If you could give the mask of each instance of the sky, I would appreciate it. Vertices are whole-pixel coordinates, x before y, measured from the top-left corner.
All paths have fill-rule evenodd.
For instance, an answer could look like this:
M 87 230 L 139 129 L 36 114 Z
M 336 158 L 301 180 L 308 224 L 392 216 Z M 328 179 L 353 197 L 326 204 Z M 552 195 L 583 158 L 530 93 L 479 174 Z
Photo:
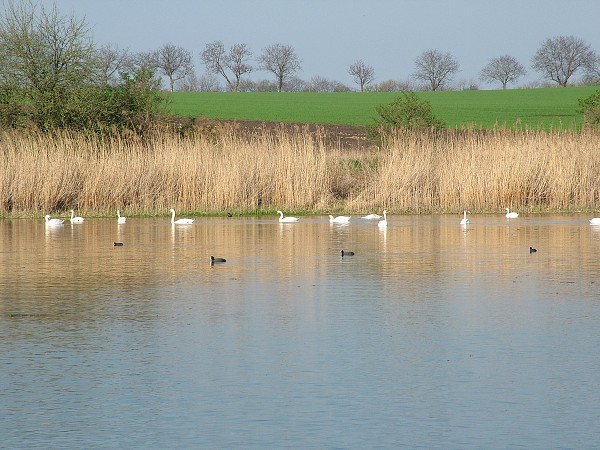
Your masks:
M 540 75 L 531 68 L 531 59 L 545 39 L 562 35 L 572 35 L 582 39 L 600 54 L 600 0 L 382 0 L 80 0 L 37 0 L 46 5 L 56 4 L 59 14 L 84 17 L 96 44 L 112 44 L 132 52 L 152 51 L 166 44 L 181 46 L 192 53 L 198 76 L 206 71 L 198 57 L 206 44 L 220 39 L 227 48 L 238 43 L 246 43 L 256 59 L 266 46 L 277 43 L 293 46 L 302 63 L 302 70 L 296 75 L 306 81 L 316 76 L 339 81 L 353 88 L 357 87 L 348 73 L 349 66 L 360 59 L 375 70 L 375 82 L 387 80 L 409 81 L 415 69 L 414 61 L 424 50 L 433 49 L 451 53 L 459 63 L 461 69 L 455 76 L 455 84 L 476 82 L 481 88 L 500 88 L 479 81 L 479 72 L 490 59 L 508 54 L 515 57 L 527 69 L 527 75 L 519 80 L 516 86 L 523 86 L 542 81 Z M 272 74 L 262 71 L 251 74 L 250 79 L 272 79 Z

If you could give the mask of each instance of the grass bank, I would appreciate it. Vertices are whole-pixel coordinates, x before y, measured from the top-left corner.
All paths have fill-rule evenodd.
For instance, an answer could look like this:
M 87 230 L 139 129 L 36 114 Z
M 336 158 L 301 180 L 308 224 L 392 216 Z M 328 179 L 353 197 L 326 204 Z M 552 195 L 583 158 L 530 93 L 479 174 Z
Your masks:
M 294 133 L 265 133 L 242 139 L 226 128 L 207 138 L 199 137 L 184 139 L 166 135 L 145 143 L 118 139 L 96 142 L 71 133 L 56 136 L 4 134 L 0 136 L 0 215 L 13 217 L 65 213 L 71 208 L 90 216 L 114 215 L 117 208 L 127 215 L 166 215 L 172 206 L 182 213 L 217 214 L 232 212 L 247 214 L 272 213 L 277 209 L 298 213 L 342 212 L 353 213 L 380 211 L 385 208 L 395 213 L 460 212 L 466 208 L 473 212 L 502 211 L 506 207 L 523 210 L 592 210 L 600 207 L 600 134 L 527 132 L 523 133 L 502 132 L 449 134 L 442 137 L 420 135 L 400 136 L 382 150 L 348 152 L 329 147 L 313 134 L 300 130 Z
M 399 93 L 358 92 L 352 93 L 285 93 L 177 92 L 170 95 L 170 113 L 193 118 L 204 117 L 215 119 L 354 125 L 371 125 L 376 114 L 375 109 L 378 105 L 390 103 Z M 536 130 L 577 130 L 581 127 L 578 99 L 590 97 L 599 87 L 544 88 L 528 89 L 461 91 L 417 92 L 418 97 L 431 103 L 435 115 L 445 122 L 449 128 L 470 128 L 491 130 L 499 127 Z

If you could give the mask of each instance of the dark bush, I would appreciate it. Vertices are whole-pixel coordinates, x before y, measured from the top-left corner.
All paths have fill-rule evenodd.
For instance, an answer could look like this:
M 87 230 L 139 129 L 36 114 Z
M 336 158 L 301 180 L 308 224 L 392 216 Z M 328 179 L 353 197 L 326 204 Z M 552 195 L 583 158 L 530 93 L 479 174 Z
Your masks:
M 583 119 L 582 128 L 587 129 L 596 129 L 600 128 L 600 89 L 593 94 L 587 98 L 583 99 L 579 99 L 579 104 L 581 108 L 579 112 L 583 114 Z
M 376 111 L 378 115 L 375 119 L 373 124 L 367 127 L 367 133 L 370 139 L 374 141 L 377 145 L 382 145 L 390 135 L 402 131 L 419 131 L 436 130 L 444 128 L 443 122 L 434 116 L 429 102 L 419 99 L 417 95 L 413 92 L 403 92 L 402 95 L 393 100 L 390 104 L 377 106 Z

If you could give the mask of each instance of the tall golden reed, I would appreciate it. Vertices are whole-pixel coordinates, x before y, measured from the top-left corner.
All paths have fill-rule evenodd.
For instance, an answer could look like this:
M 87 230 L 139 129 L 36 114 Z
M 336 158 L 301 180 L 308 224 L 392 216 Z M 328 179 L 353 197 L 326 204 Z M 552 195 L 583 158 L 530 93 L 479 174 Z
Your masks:
M 224 129 L 215 135 L 186 138 L 165 134 L 148 142 L 120 139 L 93 139 L 69 133 L 51 135 L 3 133 L 0 137 L 0 215 L 37 215 L 65 212 L 72 208 L 89 215 L 113 214 L 118 207 L 130 214 L 166 214 L 172 206 L 182 212 L 219 213 L 225 211 L 250 212 L 279 210 L 312 212 L 341 211 L 352 213 L 379 211 L 386 208 L 395 212 L 417 212 L 502 211 L 504 207 L 537 210 L 597 209 L 600 201 L 600 135 L 594 134 L 498 131 L 451 133 L 441 136 L 419 135 L 397 136 L 385 149 L 351 150 L 329 147 L 322 139 L 300 128 L 296 132 L 258 133 L 253 136 L 238 136 L 232 129 Z

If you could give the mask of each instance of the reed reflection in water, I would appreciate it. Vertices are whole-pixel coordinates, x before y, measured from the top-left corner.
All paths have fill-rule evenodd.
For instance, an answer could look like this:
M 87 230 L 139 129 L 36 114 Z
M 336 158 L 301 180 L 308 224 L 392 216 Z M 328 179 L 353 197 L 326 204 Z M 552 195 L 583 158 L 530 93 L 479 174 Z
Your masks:
M 385 230 L 373 222 L 353 220 L 347 225 L 329 223 L 328 217 L 307 217 L 294 224 L 278 223 L 276 218 L 200 218 L 191 226 L 172 226 L 168 219 L 130 219 L 122 226 L 113 221 L 87 219 L 83 225 L 46 228 L 41 221 L 11 220 L 0 221 L 0 399 L 4 409 L 0 432 L 7 448 L 81 447 L 208 448 L 293 448 L 504 447 L 592 447 L 596 446 L 599 401 L 597 345 L 600 341 L 599 274 L 600 227 L 590 226 L 586 215 L 521 216 L 513 221 L 499 216 L 470 215 L 471 224 L 464 228 L 456 216 L 390 216 Z M 210 265 L 210 254 L 228 259 L 224 264 Z M 340 258 L 340 248 L 356 252 L 352 258 Z

